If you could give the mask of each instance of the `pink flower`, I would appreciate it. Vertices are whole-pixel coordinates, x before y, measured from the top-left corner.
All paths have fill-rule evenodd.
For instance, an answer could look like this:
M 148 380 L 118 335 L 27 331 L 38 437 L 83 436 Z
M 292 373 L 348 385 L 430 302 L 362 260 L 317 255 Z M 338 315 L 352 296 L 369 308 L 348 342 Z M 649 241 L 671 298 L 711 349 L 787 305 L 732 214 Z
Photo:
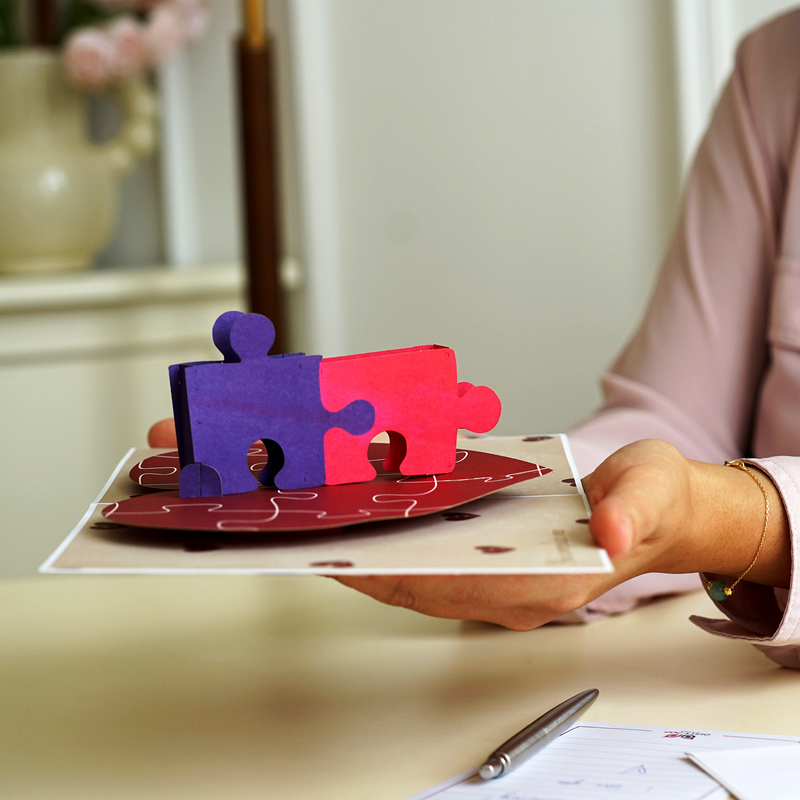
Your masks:
M 109 37 L 104 31 L 94 28 L 78 29 L 68 37 L 64 50 L 64 62 L 68 75 L 75 84 L 83 88 L 98 89 L 106 85 L 115 74 L 115 49 Z
M 150 8 L 159 0 L 93 0 L 93 4 L 99 6 L 105 10 L 110 12 L 127 11 L 142 11 Z
M 187 41 L 195 41 L 202 37 L 205 32 L 207 27 L 208 5 L 209 0 L 169 0 L 170 4 L 179 9 L 184 21 L 184 29 Z
M 93 0 L 96 4 L 111 12 L 128 11 L 147 11 L 147 21 L 143 24 L 130 15 L 123 16 L 103 27 L 85 28 L 75 32 L 68 38 L 64 51 L 65 67 L 75 85 L 91 89 L 102 88 L 115 78 L 124 78 L 139 75 L 149 68 L 169 58 L 185 43 L 199 39 L 206 30 L 209 0 Z
M 150 65 L 148 59 L 148 53 L 143 26 L 131 17 L 126 16 L 118 19 L 105 28 L 114 50 L 114 72 L 117 77 L 131 77 L 141 75 Z
M 205 8 L 207 5 L 207 0 L 168 0 L 169 3 L 180 9 L 181 13 L 188 14 L 199 8 Z
M 184 15 L 176 3 L 164 2 L 154 8 L 149 18 L 148 24 L 145 30 L 145 38 L 151 63 L 158 63 L 164 61 L 176 52 L 186 42 L 186 29 Z
M 188 41 L 193 42 L 199 40 L 205 33 L 208 26 L 208 12 L 205 5 L 198 4 L 193 9 L 187 9 L 184 13 L 186 37 Z

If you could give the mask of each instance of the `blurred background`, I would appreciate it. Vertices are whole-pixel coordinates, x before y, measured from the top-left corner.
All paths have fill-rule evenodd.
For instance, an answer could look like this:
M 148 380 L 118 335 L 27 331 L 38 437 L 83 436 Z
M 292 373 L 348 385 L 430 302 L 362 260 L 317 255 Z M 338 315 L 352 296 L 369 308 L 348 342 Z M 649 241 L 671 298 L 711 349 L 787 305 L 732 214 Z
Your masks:
M 432 343 L 451 345 L 459 358 L 459 379 L 494 387 L 505 404 L 498 434 L 561 432 L 599 405 L 598 376 L 619 350 L 640 319 L 678 211 L 681 182 L 743 33 L 793 3 L 756 0 L 269 0 L 265 10 L 275 46 L 282 219 L 282 265 L 289 348 L 327 356 Z M 129 446 L 143 446 L 150 423 L 169 414 L 168 364 L 218 356 L 210 340 L 211 325 L 219 312 L 245 307 L 240 160 L 233 39 L 243 24 L 237 0 L 211 0 L 205 33 L 159 66 L 150 80 L 160 107 L 154 151 L 142 156 L 121 184 L 119 219 L 112 237 L 86 270 L 0 273 L 0 451 L 3 457 L 0 497 L 0 577 L 29 576 L 75 525 Z M 116 103 L 101 96 L 90 98 L 89 125 L 97 138 L 112 136 L 120 124 Z

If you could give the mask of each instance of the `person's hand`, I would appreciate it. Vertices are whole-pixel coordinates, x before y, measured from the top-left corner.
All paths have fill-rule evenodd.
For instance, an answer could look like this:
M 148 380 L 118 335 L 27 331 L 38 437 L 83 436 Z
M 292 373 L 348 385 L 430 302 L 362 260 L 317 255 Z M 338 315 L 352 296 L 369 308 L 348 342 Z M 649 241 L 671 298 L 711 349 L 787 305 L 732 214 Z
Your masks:
M 171 418 L 161 420 L 153 425 L 148 432 L 148 445 L 154 448 L 173 447 L 177 447 L 176 431 L 174 422 L 175 421 Z
M 581 606 L 625 580 L 647 572 L 704 572 L 737 576 L 749 565 L 758 545 L 764 512 L 763 497 L 751 478 L 740 470 L 687 460 L 670 444 L 656 440 L 645 440 L 628 445 L 612 455 L 582 482 L 593 510 L 589 529 L 599 545 L 607 550 L 616 570 L 610 575 L 385 576 L 337 577 L 338 581 L 386 603 L 445 618 L 485 620 L 519 630 L 535 628 Z M 785 513 L 776 491 L 766 475 L 761 476 L 773 507 L 768 538 L 756 566 L 747 578 L 773 585 L 786 585 L 789 574 L 789 544 Z

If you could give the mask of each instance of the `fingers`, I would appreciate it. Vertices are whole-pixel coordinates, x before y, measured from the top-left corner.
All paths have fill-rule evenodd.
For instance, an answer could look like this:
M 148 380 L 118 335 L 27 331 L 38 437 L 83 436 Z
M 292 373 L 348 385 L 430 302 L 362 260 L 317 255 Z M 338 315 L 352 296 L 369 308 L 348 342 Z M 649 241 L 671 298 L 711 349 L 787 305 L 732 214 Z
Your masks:
M 588 602 L 624 580 L 649 571 L 695 571 L 692 559 L 686 555 L 687 547 L 685 532 L 691 514 L 692 480 L 689 464 L 673 446 L 663 441 L 645 440 L 624 447 L 611 456 L 583 481 L 592 509 L 590 529 L 595 539 L 615 560 L 613 573 L 596 575 L 518 575 L 356 576 L 336 577 L 338 581 L 385 603 L 444 618 L 482 620 L 518 630 L 529 630 L 556 619 Z
M 438 575 L 434 576 L 336 576 L 336 580 L 383 603 L 408 609 L 427 615 L 441 618 L 486 621 L 519 631 L 536 628 L 580 606 L 607 588 L 603 585 L 609 576 L 548 576 L 506 575 L 502 576 L 476 575 L 454 576 Z
M 386 604 L 415 610 L 418 603 L 413 593 L 403 587 L 398 576 L 377 576 L 351 577 L 333 576 L 335 580 L 350 588 L 352 588 Z
M 155 423 L 150 429 L 148 433 L 148 445 L 151 447 L 177 447 L 177 439 L 174 421 L 171 417 Z

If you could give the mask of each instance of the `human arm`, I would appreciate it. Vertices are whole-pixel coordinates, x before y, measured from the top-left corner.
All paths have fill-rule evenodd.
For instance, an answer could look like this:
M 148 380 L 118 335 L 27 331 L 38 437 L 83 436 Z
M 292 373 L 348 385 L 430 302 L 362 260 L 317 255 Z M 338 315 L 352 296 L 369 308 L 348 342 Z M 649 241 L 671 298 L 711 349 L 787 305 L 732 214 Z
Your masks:
M 797 528 L 797 487 L 800 483 L 800 460 L 773 454 L 800 453 L 800 418 L 795 411 L 800 393 L 800 284 L 797 280 L 800 251 L 800 182 L 796 174 L 800 104 L 800 15 L 796 11 L 773 22 L 748 37 L 739 48 L 734 72 L 721 98 L 687 184 L 681 217 L 647 314 L 637 334 L 603 379 L 606 401 L 600 412 L 570 432 L 570 440 L 580 472 L 591 471 L 608 453 L 636 438 L 657 437 L 671 441 L 687 457 L 713 462 L 747 455 L 770 456 L 759 465 L 777 482 L 793 528 Z M 796 613 L 786 592 L 772 592 L 747 584 L 721 609 L 747 623 L 747 628 L 783 642 Z M 619 610 L 665 587 L 647 575 L 606 595 L 580 612 Z M 726 621 L 702 626 L 717 633 L 748 635 L 738 622 Z M 770 655 L 783 663 L 787 653 L 773 648 Z

